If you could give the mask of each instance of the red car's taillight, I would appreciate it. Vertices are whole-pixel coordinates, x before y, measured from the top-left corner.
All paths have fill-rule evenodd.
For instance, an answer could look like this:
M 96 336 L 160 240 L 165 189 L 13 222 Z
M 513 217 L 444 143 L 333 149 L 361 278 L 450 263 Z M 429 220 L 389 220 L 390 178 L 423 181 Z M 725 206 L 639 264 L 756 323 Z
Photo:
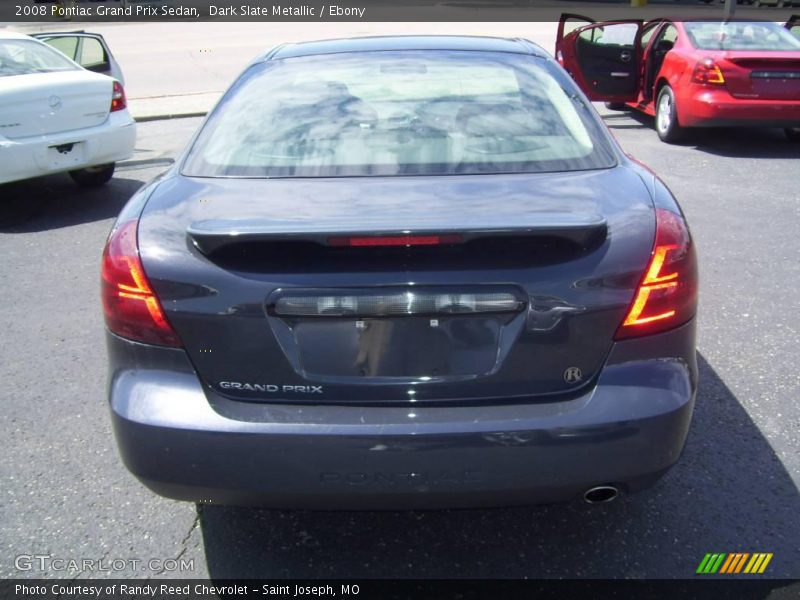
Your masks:
M 725 81 L 722 71 L 712 58 L 705 58 L 697 63 L 692 74 L 692 82 L 701 84 L 724 85 Z
M 634 296 L 633 301 L 622 324 L 617 331 L 615 339 L 619 340 L 637 336 L 654 334 L 679 326 L 693 317 L 696 311 L 698 284 L 696 257 L 693 244 L 684 221 L 680 215 L 664 209 L 656 209 L 656 230 L 655 243 L 648 266 Z
M 102 267 L 102 297 L 106 324 L 110 331 L 122 337 L 146 343 L 178 347 L 182 346 L 180 340 L 166 318 L 159 302 L 150 285 L 140 261 L 137 240 L 138 220 L 132 220 L 121 224 L 113 230 L 108 240 L 103 254 Z
M 113 112 L 125 109 L 127 106 L 127 101 L 123 86 L 118 82 L 114 80 L 113 85 L 112 100 L 110 110 L 110 112 Z

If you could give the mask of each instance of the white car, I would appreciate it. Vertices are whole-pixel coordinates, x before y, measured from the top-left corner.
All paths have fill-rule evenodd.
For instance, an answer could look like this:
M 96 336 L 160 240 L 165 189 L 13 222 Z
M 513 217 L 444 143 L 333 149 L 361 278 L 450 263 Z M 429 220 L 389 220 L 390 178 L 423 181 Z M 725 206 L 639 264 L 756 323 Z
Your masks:
M 61 172 L 68 172 L 75 182 L 82 186 L 92 187 L 104 184 L 112 177 L 116 162 L 130 157 L 133 153 L 137 126 L 129 113 L 123 86 L 116 79 L 87 70 L 43 42 L 26 35 L 0 31 L 0 184 Z

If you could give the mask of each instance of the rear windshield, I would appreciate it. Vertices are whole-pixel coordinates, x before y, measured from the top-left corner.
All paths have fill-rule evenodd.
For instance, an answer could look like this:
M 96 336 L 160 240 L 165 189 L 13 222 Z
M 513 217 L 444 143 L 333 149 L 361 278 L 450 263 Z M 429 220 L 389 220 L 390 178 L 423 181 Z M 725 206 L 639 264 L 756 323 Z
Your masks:
M 182 173 L 192 176 L 223 177 L 311 177 L 501 173 L 579 170 L 614 166 L 614 158 L 605 138 L 581 101 L 570 90 L 572 85 L 548 72 L 546 62 L 528 55 L 484 52 L 409 51 L 348 53 L 267 61 L 252 68 L 230 90 L 204 126 L 187 159 Z
M 58 71 L 77 70 L 81 68 L 72 62 L 59 52 L 41 43 L 35 41 L 22 39 L 0 39 L 0 76 L 9 76 Z
M 743 50 L 766 51 L 787 51 L 800 50 L 800 40 L 796 38 L 784 27 L 775 23 L 767 22 L 686 22 L 684 26 L 692 44 L 695 48 L 707 50 Z

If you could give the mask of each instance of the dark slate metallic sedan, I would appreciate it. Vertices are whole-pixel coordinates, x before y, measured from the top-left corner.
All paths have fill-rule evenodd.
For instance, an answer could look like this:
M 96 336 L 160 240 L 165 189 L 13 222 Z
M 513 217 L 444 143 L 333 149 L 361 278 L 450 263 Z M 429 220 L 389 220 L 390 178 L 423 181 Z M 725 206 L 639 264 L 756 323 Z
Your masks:
M 119 449 L 128 468 L 152 490 L 167 497 L 202 502 L 330 509 L 459 507 L 521 504 L 582 498 L 598 503 L 652 484 L 679 459 L 689 427 L 697 383 L 695 351 L 697 272 L 694 246 L 681 210 L 668 189 L 653 173 L 624 154 L 575 83 L 541 48 L 524 40 L 459 37 L 386 37 L 295 44 L 278 47 L 255 60 L 231 87 L 172 169 L 139 191 L 124 208 L 109 237 L 103 258 L 102 289 L 110 357 L 110 405 Z

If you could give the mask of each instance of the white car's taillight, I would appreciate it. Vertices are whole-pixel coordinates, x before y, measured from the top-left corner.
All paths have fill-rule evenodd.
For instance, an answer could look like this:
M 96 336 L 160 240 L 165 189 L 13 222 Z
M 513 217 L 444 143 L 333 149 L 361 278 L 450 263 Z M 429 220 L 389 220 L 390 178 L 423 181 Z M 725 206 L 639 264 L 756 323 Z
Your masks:
M 123 86 L 118 82 L 114 80 L 113 86 L 112 101 L 111 103 L 110 112 L 113 112 L 125 109 L 127 106 L 127 101 Z

